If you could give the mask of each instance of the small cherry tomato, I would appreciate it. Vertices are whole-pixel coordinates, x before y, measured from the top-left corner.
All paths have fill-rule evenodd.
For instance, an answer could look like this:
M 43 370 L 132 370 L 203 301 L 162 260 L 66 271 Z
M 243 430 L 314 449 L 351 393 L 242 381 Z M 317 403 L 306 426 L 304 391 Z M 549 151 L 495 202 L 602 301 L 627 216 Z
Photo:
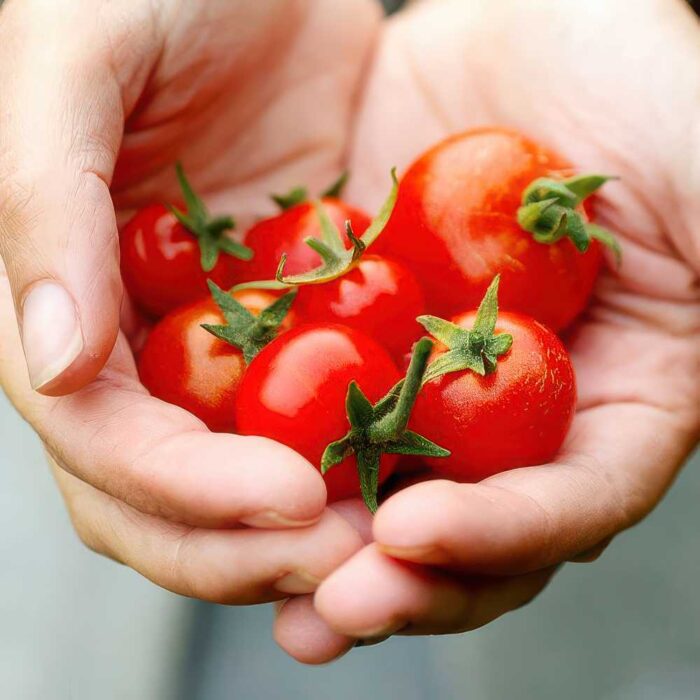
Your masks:
M 316 267 L 322 262 L 317 252 L 304 243 L 307 238 L 321 238 L 321 230 L 317 212 L 312 202 L 307 201 L 288 208 L 277 215 L 260 221 L 247 232 L 244 239 L 246 245 L 254 251 L 254 257 L 248 262 L 234 262 L 236 282 L 241 283 L 274 278 L 281 258 L 285 254 L 287 258 L 285 270 L 287 274 L 299 274 L 304 273 Z M 370 224 L 370 217 L 362 211 L 348 205 L 339 199 L 327 197 L 320 200 L 330 218 L 340 231 L 345 231 L 345 222 L 349 220 L 356 234 L 361 235 Z M 350 247 L 349 241 L 345 238 L 345 247 Z
M 378 402 L 399 379 L 399 372 L 387 352 L 371 338 L 353 329 L 337 324 L 303 324 L 285 333 L 265 347 L 250 364 L 240 385 L 236 402 L 235 417 L 238 432 L 244 435 L 259 435 L 279 441 L 294 449 L 320 469 L 322 456 L 328 445 L 346 434 L 350 424 L 345 410 L 349 384 L 355 381 L 370 402 Z M 361 491 L 355 455 L 350 455 L 325 474 L 329 502 L 360 495 Z M 380 463 L 379 482 L 384 481 L 394 470 L 396 455 L 383 455 Z
M 421 336 L 421 330 L 415 319 L 425 311 L 422 291 L 413 274 L 401 264 L 383 257 L 368 254 L 364 256 L 343 276 L 323 284 L 301 286 L 295 307 L 300 320 L 308 322 L 337 322 L 353 327 L 367 334 L 386 348 L 394 358 L 401 358 L 410 351 L 412 343 Z
M 424 289 L 428 312 L 447 317 L 478 304 L 493 276 L 501 274 L 501 308 L 526 313 L 556 330 L 566 328 L 586 306 L 602 261 L 599 239 L 618 252 L 612 235 L 591 223 L 592 208 L 582 201 L 609 178 L 601 176 L 581 176 L 574 179 L 571 163 L 516 132 L 501 128 L 480 128 L 448 138 L 418 157 L 402 178 L 398 199 L 389 223 L 377 244 L 375 252 L 391 256 L 408 266 Z M 522 206 L 529 202 L 535 205 L 526 211 Z M 570 183 L 572 190 L 559 187 Z
M 251 251 L 225 234 L 236 226 L 230 217 L 210 218 L 201 200 L 195 195 L 179 167 L 178 173 L 186 207 L 186 211 L 160 204 L 154 204 L 138 211 L 121 231 L 120 238 L 122 279 L 132 300 L 144 313 L 157 318 L 182 305 L 203 298 L 208 294 L 206 280 L 210 279 L 223 288 L 229 288 L 234 284 L 237 269 L 232 262 L 237 258 L 250 259 Z
M 208 298 L 177 309 L 164 317 L 152 330 L 139 356 L 138 369 L 142 383 L 156 397 L 186 409 L 201 419 L 214 432 L 232 432 L 235 428 L 235 399 L 247 365 L 242 350 L 224 341 L 202 328 L 202 324 L 219 325 L 225 323 L 224 315 L 213 299 Z M 277 301 L 277 296 L 261 290 L 243 290 L 234 294 L 234 298 L 255 316 Z M 287 330 L 294 324 L 294 313 L 290 312 L 281 323 L 280 332 Z
M 440 459 L 427 458 L 426 462 L 438 473 L 462 481 L 476 481 L 507 469 L 546 463 L 555 457 L 565 438 L 575 411 L 576 391 L 574 371 L 567 351 L 554 333 L 532 318 L 510 312 L 500 312 L 493 337 L 489 332 L 472 335 L 467 352 L 484 352 L 484 337 L 487 372 L 483 376 L 471 369 L 446 373 L 430 380 L 430 372 L 447 356 L 447 347 L 436 346 L 423 388 L 416 402 L 410 426 L 451 452 L 450 456 Z M 468 312 L 452 319 L 453 324 L 462 329 L 472 329 L 478 313 Z M 454 330 L 446 325 L 443 336 L 455 340 Z M 512 342 L 501 343 L 506 333 L 512 337 Z

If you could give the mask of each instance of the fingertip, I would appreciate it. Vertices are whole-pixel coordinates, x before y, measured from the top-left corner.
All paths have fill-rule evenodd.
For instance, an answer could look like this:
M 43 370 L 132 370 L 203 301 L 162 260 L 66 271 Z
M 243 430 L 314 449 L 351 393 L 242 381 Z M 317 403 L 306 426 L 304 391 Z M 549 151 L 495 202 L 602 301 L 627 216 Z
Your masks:
M 239 436 L 237 440 L 236 451 L 237 461 L 244 469 L 257 470 L 259 492 L 250 494 L 251 502 L 268 503 L 269 507 L 259 509 L 244 518 L 244 523 L 258 527 L 305 527 L 319 520 L 325 509 L 327 498 L 325 482 L 319 471 L 301 455 L 287 446 L 267 438 L 252 436 Z
M 273 630 L 274 639 L 281 648 L 293 658 L 301 663 L 312 665 L 325 664 L 337 659 L 349 651 L 355 643 L 354 639 L 338 633 L 331 629 L 314 608 L 312 595 L 304 595 L 288 600 L 278 608 Z
M 381 505 L 374 518 L 372 526 L 373 537 L 381 549 L 391 556 L 421 562 L 431 553 L 435 540 L 435 532 L 450 506 L 457 484 L 447 480 L 433 480 L 416 484 L 394 494 Z

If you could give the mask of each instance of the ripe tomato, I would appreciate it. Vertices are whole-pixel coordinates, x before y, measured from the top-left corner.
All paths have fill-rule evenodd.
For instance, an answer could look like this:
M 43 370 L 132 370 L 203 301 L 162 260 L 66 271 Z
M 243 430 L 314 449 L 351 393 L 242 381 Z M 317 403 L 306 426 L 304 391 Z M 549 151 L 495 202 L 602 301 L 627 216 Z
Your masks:
M 421 331 L 415 319 L 425 311 L 422 291 L 414 275 L 401 264 L 383 257 L 368 254 L 364 256 L 343 276 L 323 284 L 300 287 L 295 307 L 300 319 L 307 322 L 338 322 L 360 330 L 373 338 L 387 349 L 394 358 L 400 358 L 410 351 L 412 343 L 420 337 Z
M 524 190 L 536 179 L 546 177 L 559 180 L 572 174 L 570 163 L 516 132 L 500 128 L 480 128 L 446 139 L 417 159 L 404 175 L 393 215 L 376 246 L 376 251 L 396 258 L 414 273 L 423 287 L 429 312 L 446 317 L 478 304 L 492 278 L 501 273 L 501 308 L 529 314 L 557 331 L 568 326 L 585 307 L 591 293 L 602 259 L 600 244 L 593 239 L 586 253 L 579 252 L 568 237 L 551 244 L 540 243 L 518 224 L 517 216 Z M 579 205 L 577 213 L 585 213 Z
M 410 426 L 451 452 L 451 456 L 440 459 L 429 458 L 425 461 L 440 474 L 463 481 L 476 481 L 507 469 L 546 463 L 555 456 L 563 442 L 574 414 L 576 399 L 575 375 L 568 354 L 561 342 L 551 331 L 531 318 L 514 313 L 500 312 L 496 321 L 495 338 L 504 333 L 512 335 L 512 347 L 497 358 L 494 371 L 482 376 L 470 370 L 448 373 L 426 383 L 417 399 Z M 470 329 L 474 324 L 477 312 L 470 312 L 456 317 L 451 321 L 461 328 Z M 434 360 L 445 355 L 446 347 L 435 346 Z
M 207 279 L 211 279 L 224 288 L 230 288 L 235 280 L 235 271 L 229 256 L 221 255 L 210 273 L 203 270 L 200 263 L 200 249 L 196 238 L 180 223 L 172 212 L 164 205 L 156 204 L 142 209 L 127 223 L 120 236 L 122 278 L 131 298 L 141 310 L 154 317 L 160 317 L 179 306 L 207 296 Z
M 347 434 L 349 424 L 345 410 L 349 383 L 355 380 L 370 402 L 378 402 L 399 379 L 399 372 L 387 352 L 369 337 L 353 329 L 338 324 L 304 324 L 290 330 L 266 346 L 249 365 L 239 388 L 235 411 L 235 420 L 239 434 L 264 436 L 281 442 L 296 450 L 319 469 L 326 446 Z M 329 502 L 361 494 L 355 456 L 349 456 L 325 474 Z M 393 470 L 396 462 L 396 455 L 383 455 L 378 480 L 384 481 Z
M 204 330 L 200 324 L 223 324 L 224 316 L 210 297 L 182 307 L 165 316 L 152 330 L 139 357 L 138 368 L 141 381 L 154 396 L 188 410 L 202 420 L 213 432 L 232 432 L 235 428 L 235 400 L 246 366 L 242 351 Z M 256 316 L 276 300 L 276 296 L 260 290 L 246 290 L 234 293 L 234 298 Z M 293 310 L 282 322 L 280 330 L 288 330 L 295 323 Z
M 254 256 L 248 263 L 234 262 L 236 282 L 249 282 L 274 278 L 278 265 L 283 254 L 287 254 L 286 273 L 292 275 L 304 273 L 318 266 L 321 262 L 320 256 L 304 242 L 308 237 L 321 238 L 321 229 L 317 213 L 312 202 L 304 202 L 289 208 L 277 215 L 263 220 L 254 225 L 245 236 L 245 244 L 254 251 Z M 345 221 L 350 219 L 354 232 L 359 236 L 366 230 L 370 223 L 370 217 L 362 211 L 346 204 L 340 199 L 326 197 L 320 200 L 332 221 L 340 231 L 345 231 Z M 349 242 L 345 239 L 346 247 L 350 247 Z
M 231 217 L 210 218 L 204 204 L 193 191 L 182 170 L 178 164 L 177 173 L 187 211 L 174 210 L 162 204 L 154 204 L 138 211 L 122 230 L 120 240 L 122 277 L 126 288 L 135 304 L 144 312 L 157 318 L 182 305 L 207 296 L 207 280 L 211 279 L 220 287 L 229 288 L 234 284 L 236 271 L 232 261 L 237 258 L 248 260 L 253 252 L 228 237 L 225 232 L 236 226 Z

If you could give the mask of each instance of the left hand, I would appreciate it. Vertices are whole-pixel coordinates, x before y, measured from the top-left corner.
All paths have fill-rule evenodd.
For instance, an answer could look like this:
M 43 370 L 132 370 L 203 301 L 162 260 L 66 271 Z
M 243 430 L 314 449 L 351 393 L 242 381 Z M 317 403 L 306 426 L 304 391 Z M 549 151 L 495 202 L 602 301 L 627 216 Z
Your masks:
M 372 527 L 374 541 L 323 581 L 315 595 L 297 598 L 282 606 L 276 625 L 276 639 L 297 659 L 312 663 L 327 661 L 349 648 L 358 639 L 380 639 L 392 634 L 450 633 L 473 629 L 531 600 L 564 561 L 593 561 L 615 534 L 641 520 L 659 501 L 700 435 L 700 295 L 697 282 L 700 271 L 700 191 L 697 124 L 700 117 L 700 26 L 683 0 L 591 0 L 587 3 L 513 0 L 425 0 L 386 23 L 359 111 L 351 160 L 356 198 L 375 204 L 390 165 L 405 166 L 420 150 L 448 134 L 479 124 L 509 124 L 555 148 L 582 168 L 618 174 L 622 180 L 607 187 L 601 205 L 601 221 L 620 234 L 625 258 L 619 274 L 603 274 L 591 307 L 567 340 L 578 373 L 579 409 L 566 445 L 554 464 L 504 472 L 475 485 L 440 480 L 418 484 L 395 494 L 380 507 Z M 618 52 L 621 27 L 625 33 L 626 53 Z

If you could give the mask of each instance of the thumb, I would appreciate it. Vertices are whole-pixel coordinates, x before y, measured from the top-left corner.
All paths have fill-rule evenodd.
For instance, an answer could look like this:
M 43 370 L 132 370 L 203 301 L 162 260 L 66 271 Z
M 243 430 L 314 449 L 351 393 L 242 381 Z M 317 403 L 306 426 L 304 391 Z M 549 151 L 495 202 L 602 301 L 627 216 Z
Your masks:
M 107 360 L 117 337 L 122 289 L 119 271 L 118 234 L 109 185 L 124 126 L 120 90 L 106 59 L 90 54 L 90 42 L 83 41 L 84 51 L 77 36 L 61 35 L 56 25 L 40 37 L 31 25 L 36 23 L 27 7 L 35 5 L 9 2 L 3 10 L 0 25 L 0 92 L 3 96 L 0 136 L 0 251 L 11 286 L 30 380 L 34 389 L 50 396 L 71 393 L 94 378 Z

